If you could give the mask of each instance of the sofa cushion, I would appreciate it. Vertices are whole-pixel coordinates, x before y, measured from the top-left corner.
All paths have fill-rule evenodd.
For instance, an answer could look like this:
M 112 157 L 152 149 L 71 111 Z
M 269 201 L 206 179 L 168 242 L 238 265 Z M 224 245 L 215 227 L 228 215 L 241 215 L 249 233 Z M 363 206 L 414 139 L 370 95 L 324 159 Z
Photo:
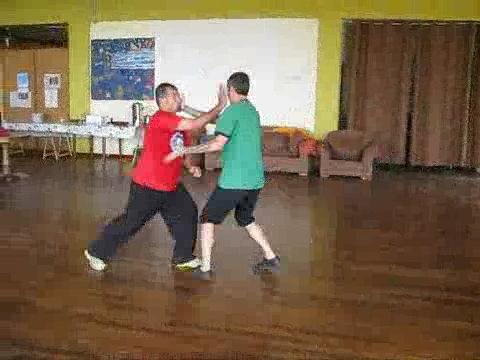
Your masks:
M 299 131 L 296 131 L 291 134 L 289 148 L 292 156 L 298 157 L 299 155 L 299 145 L 304 141 L 305 137 L 303 133 Z
M 290 147 L 290 139 L 289 135 L 279 134 L 272 131 L 263 131 L 263 155 L 282 156 L 291 156 Z

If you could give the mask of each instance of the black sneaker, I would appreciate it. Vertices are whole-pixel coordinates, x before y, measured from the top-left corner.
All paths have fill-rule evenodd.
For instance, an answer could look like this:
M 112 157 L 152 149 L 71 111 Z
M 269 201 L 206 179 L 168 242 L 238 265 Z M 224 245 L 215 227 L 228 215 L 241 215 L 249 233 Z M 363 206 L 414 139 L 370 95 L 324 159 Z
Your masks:
M 253 268 L 253 272 L 256 274 L 263 273 L 269 273 L 276 272 L 280 270 L 280 259 L 277 255 L 275 258 L 269 260 L 264 258 L 261 262 L 257 263 Z
M 202 271 L 201 268 L 196 268 L 192 273 L 192 277 L 196 279 L 205 281 L 209 281 L 213 280 L 213 274 L 212 270 L 206 271 Z

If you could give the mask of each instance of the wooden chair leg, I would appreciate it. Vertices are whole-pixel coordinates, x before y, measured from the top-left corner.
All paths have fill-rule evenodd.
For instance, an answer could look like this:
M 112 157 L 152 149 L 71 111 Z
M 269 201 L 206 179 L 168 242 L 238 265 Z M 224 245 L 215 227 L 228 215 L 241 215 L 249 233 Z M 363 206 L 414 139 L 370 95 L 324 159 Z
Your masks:
M 53 149 L 53 153 L 56 161 L 58 161 L 59 158 L 57 148 L 55 142 L 55 140 L 52 136 L 50 139 Z
M 56 161 L 58 161 L 59 156 L 58 155 L 57 148 L 54 137 L 51 136 L 44 139 L 43 158 L 44 159 L 45 159 L 49 156 L 54 156 Z M 49 143 L 52 147 L 53 151 L 51 152 L 48 151 L 48 147 Z
M 106 159 L 106 138 L 104 137 L 102 137 L 102 156 L 104 162 Z
M 94 152 L 94 138 L 95 137 L 91 136 L 89 138 L 90 153 L 90 157 L 93 158 Z
M 3 143 L 1 144 L 2 152 L 2 166 L 3 174 L 6 175 L 9 173 L 9 144 L 7 143 Z
M 121 163 L 122 159 L 122 149 L 123 141 L 120 137 L 118 140 L 119 154 L 119 160 Z
M 48 155 L 47 154 L 47 147 L 48 141 L 46 137 L 44 140 L 43 154 L 42 159 L 43 157 L 43 161 Z
M 66 156 L 73 156 L 72 147 L 70 142 L 70 138 L 68 134 L 64 134 L 66 135 L 62 135 L 58 138 L 57 145 L 57 156 L 58 158 Z
M 73 145 L 72 143 L 73 151 L 73 155 L 76 159 L 77 154 L 76 143 L 76 135 L 73 135 Z
M 74 156 L 73 155 L 72 145 L 70 139 L 70 135 L 67 134 L 66 136 L 66 140 L 68 149 L 70 156 Z

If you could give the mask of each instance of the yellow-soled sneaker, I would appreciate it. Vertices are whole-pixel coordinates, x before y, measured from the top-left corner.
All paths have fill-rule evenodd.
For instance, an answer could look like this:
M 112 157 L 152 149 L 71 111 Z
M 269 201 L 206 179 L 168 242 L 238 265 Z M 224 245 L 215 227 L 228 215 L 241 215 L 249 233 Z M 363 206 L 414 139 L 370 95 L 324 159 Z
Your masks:
M 183 271 L 192 271 L 196 269 L 201 266 L 201 261 L 197 258 L 196 257 L 188 261 L 182 262 L 177 262 L 173 264 L 173 265 L 176 270 Z
M 88 261 L 91 268 L 96 271 L 104 271 L 107 266 L 107 264 L 102 260 L 93 256 L 89 253 L 87 249 L 85 249 L 84 254 Z

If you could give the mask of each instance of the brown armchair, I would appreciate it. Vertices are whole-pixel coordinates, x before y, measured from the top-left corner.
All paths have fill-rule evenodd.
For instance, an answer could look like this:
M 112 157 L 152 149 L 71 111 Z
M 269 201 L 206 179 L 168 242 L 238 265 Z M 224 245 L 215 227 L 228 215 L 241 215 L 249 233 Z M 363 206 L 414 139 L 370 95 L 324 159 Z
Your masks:
M 371 180 L 373 169 L 373 162 L 377 156 L 377 147 L 371 137 L 367 136 L 364 132 L 352 130 L 339 130 L 330 132 L 324 140 L 320 152 L 320 177 L 325 178 L 334 175 L 360 177 L 364 180 Z

